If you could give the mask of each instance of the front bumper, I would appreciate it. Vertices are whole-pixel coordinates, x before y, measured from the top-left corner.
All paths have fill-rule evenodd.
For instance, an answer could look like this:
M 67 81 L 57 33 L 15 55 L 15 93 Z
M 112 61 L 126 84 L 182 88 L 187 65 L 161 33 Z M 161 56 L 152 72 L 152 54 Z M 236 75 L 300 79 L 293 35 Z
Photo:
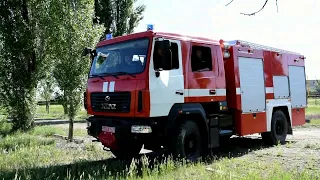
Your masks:
M 103 131 L 103 127 L 113 127 L 115 132 L 111 132 L 117 134 L 130 134 L 135 133 L 148 134 L 152 133 L 152 129 L 155 127 L 155 123 L 151 120 L 147 119 L 133 119 L 129 118 L 129 119 L 125 118 L 107 117 L 98 117 L 92 116 L 87 119 L 87 128 L 88 134 L 94 137 L 96 137 Z
M 165 122 L 163 119 L 141 118 L 122 118 L 116 117 L 96 116 L 92 116 L 87 119 L 87 129 L 88 135 L 95 137 L 99 141 L 105 146 L 109 148 L 116 147 L 118 143 L 127 143 L 137 141 L 146 144 L 144 145 L 153 144 L 157 145 L 163 141 L 164 133 Z

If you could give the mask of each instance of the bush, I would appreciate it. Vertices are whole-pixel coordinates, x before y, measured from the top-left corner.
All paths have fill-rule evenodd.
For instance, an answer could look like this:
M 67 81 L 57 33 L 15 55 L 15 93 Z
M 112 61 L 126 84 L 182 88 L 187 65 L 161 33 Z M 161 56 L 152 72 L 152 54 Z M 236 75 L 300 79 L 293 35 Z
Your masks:
M 2 136 L 6 136 L 10 133 L 12 129 L 12 125 L 10 123 L 6 122 L 6 117 L 0 117 L 0 137 Z

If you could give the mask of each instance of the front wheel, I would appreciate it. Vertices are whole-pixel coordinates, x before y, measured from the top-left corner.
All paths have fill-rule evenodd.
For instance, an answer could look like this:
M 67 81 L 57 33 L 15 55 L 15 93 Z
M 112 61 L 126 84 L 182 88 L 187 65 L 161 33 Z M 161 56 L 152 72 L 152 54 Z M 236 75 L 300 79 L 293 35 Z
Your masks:
M 179 133 L 177 133 L 173 143 L 174 148 L 173 148 L 175 156 L 180 156 L 181 158 L 185 158 L 189 160 L 193 161 L 197 159 L 201 156 L 202 149 L 202 145 L 201 140 L 202 142 L 201 136 L 198 125 L 194 122 L 190 120 L 188 120 L 179 125 L 178 132 Z
M 288 131 L 288 124 L 286 116 L 281 110 L 278 110 L 273 113 L 271 124 L 271 131 L 262 133 L 262 138 L 267 144 L 272 145 L 278 145 L 280 141 L 281 144 L 285 143 Z

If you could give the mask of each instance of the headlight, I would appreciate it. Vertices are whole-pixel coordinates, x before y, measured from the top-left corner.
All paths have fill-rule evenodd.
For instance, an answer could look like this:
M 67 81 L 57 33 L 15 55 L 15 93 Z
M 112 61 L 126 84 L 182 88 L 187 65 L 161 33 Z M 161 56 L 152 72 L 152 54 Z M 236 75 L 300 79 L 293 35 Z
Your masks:
M 137 125 L 133 125 L 131 128 L 131 132 L 134 133 L 152 133 L 152 130 L 150 126 Z

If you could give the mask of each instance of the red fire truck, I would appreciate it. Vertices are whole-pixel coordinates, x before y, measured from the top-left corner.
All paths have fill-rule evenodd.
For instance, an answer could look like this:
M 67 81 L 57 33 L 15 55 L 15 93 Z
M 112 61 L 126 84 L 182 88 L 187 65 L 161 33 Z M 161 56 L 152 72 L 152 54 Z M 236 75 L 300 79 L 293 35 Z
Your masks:
M 272 146 L 285 141 L 287 134 L 292 134 L 292 127 L 305 124 L 305 109 L 307 105 L 307 99 L 305 67 L 305 57 L 300 54 L 239 40 L 230 41 L 216 40 L 170 33 L 149 31 L 136 33 L 114 38 L 109 38 L 98 43 L 94 50 L 85 47 L 84 55 L 90 54 L 92 63 L 89 73 L 84 105 L 91 117 L 87 118 L 88 126 L 88 134 L 94 137 L 117 157 L 131 157 L 137 155 L 143 147 L 154 151 L 163 148 L 174 154 L 191 160 L 199 157 L 217 147 L 233 135 L 242 136 L 259 133 L 264 141 Z

